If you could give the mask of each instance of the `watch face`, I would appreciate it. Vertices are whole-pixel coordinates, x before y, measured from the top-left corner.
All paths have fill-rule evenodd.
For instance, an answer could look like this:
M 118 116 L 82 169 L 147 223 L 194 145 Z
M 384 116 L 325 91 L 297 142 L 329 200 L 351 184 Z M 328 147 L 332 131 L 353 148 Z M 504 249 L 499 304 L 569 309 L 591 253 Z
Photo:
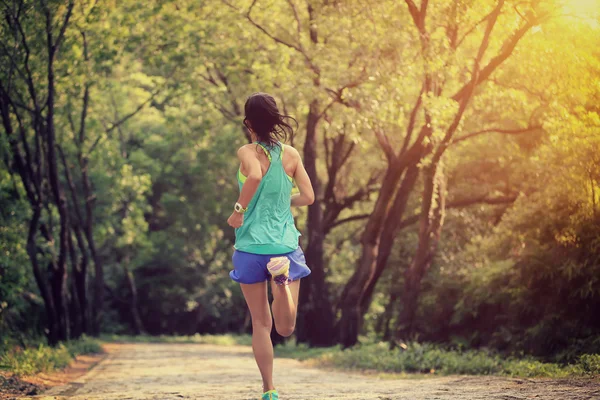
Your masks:
M 234 209 L 236 212 L 240 212 L 242 208 L 240 204 L 238 203 L 236 203 Z

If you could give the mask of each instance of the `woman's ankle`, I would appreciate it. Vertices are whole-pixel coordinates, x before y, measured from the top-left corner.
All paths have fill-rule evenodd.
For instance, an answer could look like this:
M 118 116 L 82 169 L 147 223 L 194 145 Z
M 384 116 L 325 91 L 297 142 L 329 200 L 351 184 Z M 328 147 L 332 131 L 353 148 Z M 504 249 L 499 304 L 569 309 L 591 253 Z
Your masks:
M 269 384 L 269 385 L 263 383 L 263 392 L 267 392 L 271 390 L 275 390 L 274 386 L 273 384 Z

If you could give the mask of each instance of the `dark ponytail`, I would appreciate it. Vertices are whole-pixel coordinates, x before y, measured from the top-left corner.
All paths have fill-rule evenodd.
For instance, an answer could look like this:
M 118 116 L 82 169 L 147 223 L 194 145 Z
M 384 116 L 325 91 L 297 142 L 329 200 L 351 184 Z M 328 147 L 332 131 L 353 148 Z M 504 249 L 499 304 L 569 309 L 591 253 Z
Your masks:
M 294 134 L 294 128 L 285 120 L 290 120 L 294 122 L 297 129 L 298 123 L 294 118 L 280 113 L 274 98 L 268 94 L 259 92 L 251 95 L 247 100 L 245 104 L 245 116 L 244 123 L 247 128 L 251 128 L 256 134 L 258 141 L 265 143 L 269 146 L 273 147 L 278 144 L 278 141 L 285 141 Z

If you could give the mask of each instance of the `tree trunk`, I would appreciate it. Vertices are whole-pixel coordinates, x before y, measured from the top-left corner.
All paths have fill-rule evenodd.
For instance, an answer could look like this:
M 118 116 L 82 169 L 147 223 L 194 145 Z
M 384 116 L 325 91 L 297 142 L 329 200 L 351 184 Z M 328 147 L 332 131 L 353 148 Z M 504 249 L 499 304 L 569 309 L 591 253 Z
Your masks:
M 413 335 L 415 319 L 421 287 L 421 282 L 433 259 L 443 224 L 445 208 L 445 185 L 444 178 L 437 165 L 434 164 L 427 168 L 425 176 L 419 232 L 419 242 L 413 260 L 404 275 L 404 289 L 402 293 L 402 308 L 397 322 L 396 339 L 401 340 L 409 339 Z M 437 205 L 432 211 L 434 200 L 437 196 Z
M 38 248 L 36 241 L 36 235 L 39 229 L 46 236 L 46 240 L 51 241 L 50 232 L 46 230 L 40 222 L 42 207 L 41 174 L 35 174 L 29 159 L 27 158 L 28 164 L 23 157 L 17 141 L 14 137 L 14 132 L 9 107 L 11 101 L 0 81 L 0 88 L 2 92 L 0 96 L 0 116 L 11 147 L 13 162 L 20 176 L 32 209 L 32 214 L 29 224 L 26 248 L 32 267 L 35 280 L 45 305 L 47 330 L 47 338 L 50 345 L 56 345 L 60 339 L 60 333 L 57 313 L 52 293 L 46 282 L 46 278 L 42 272 L 37 258 Z M 25 137 L 24 127 L 18 118 L 21 135 L 26 152 L 26 156 L 30 155 Z M 35 130 L 35 140 L 39 140 L 40 131 Z M 38 165 L 38 172 L 42 167 Z
M 317 127 L 319 120 L 319 104 L 316 99 L 311 102 L 307 122 L 307 132 L 303 156 L 306 169 L 312 183 L 315 193 L 315 202 L 308 210 L 307 232 L 308 244 L 305 250 L 306 262 L 311 270 L 311 276 L 303 280 L 300 289 L 297 330 L 297 341 L 307 343 L 311 346 L 328 346 L 333 344 L 335 340 L 334 329 L 333 311 L 329 296 L 329 292 L 325 277 L 325 272 L 323 256 L 323 212 L 321 207 L 320 190 L 320 183 L 318 178 L 316 165 L 317 157 Z
M 121 263 L 123 268 L 124 272 L 130 292 L 131 296 L 130 306 L 130 310 L 133 320 L 133 325 L 135 334 L 140 335 L 145 333 L 145 331 L 139 311 L 139 305 L 137 289 L 134 274 L 130 271 L 128 266 L 129 262 L 129 257 L 128 253 L 125 257 L 123 262 Z
M 45 279 L 40 269 L 37 254 L 38 250 L 35 237 L 38 229 L 39 220 L 41 215 L 41 206 L 33 207 L 33 215 L 30 221 L 27 242 L 27 252 L 31 262 L 35 279 L 41 294 L 45 306 L 48 332 L 47 335 L 48 343 L 52 346 L 56 345 L 60 339 L 60 332 L 57 314 L 54 302 L 51 292 L 46 284 Z
M 81 302 L 79 299 L 77 280 L 78 271 L 80 267 L 73 242 L 71 233 L 69 231 L 68 238 L 68 246 L 71 263 L 71 269 L 72 273 L 69 288 L 70 297 L 69 306 L 69 314 L 71 318 L 70 331 L 71 333 L 70 338 L 79 338 L 84 333 L 83 326 L 84 310 L 81 309 Z
M 378 255 L 381 231 L 386 221 L 392 197 L 402 174 L 403 170 L 390 166 L 383 181 L 381 190 L 373 211 L 369 218 L 361 239 L 362 249 L 362 255 L 354 273 L 346 285 L 342 293 L 339 305 L 341 316 L 336 329 L 339 341 L 345 348 L 350 347 L 357 343 L 359 333 L 362 327 L 362 311 L 361 307 L 362 299 L 366 287 L 375 274 L 376 263 Z
M 82 321 L 83 317 L 83 312 L 81 309 L 81 302 L 79 301 L 77 289 L 77 283 L 75 278 L 75 274 L 78 267 L 76 259 L 73 254 L 71 254 L 71 272 L 72 270 L 71 278 L 68 283 L 69 291 L 69 298 L 68 305 L 70 320 L 70 339 L 80 338 L 83 333 L 83 325 Z M 72 247 L 72 240 L 70 239 L 69 247 Z M 70 249 L 70 253 L 75 253 Z
M 65 177 L 71 194 L 72 208 L 75 212 L 75 222 L 71 224 L 71 230 L 75 235 L 80 253 L 80 259 L 77 259 L 71 236 L 69 234 L 69 245 L 71 253 L 72 262 L 73 284 L 75 286 L 76 298 L 79 304 L 78 308 L 82 333 L 90 333 L 89 328 L 89 315 L 86 284 L 87 274 L 87 268 L 89 261 L 86 245 L 80 228 L 83 219 L 80 211 L 80 207 L 75 186 L 63 151 L 59 148 L 63 165 Z
M 65 300 L 67 273 L 66 266 L 67 246 L 68 224 L 68 215 L 66 207 L 66 203 L 59 180 L 56 151 L 54 116 L 54 97 L 55 93 L 53 61 L 53 44 L 49 33 L 48 45 L 49 49 L 48 72 L 48 90 L 46 124 L 46 130 L 48 174 L 51 189 L 55 204 L 58 210 L 60 227 L 59 234 L 59 251 L 57 260 L 52 262 L 52 273 L 50 278 L 59 325 L 60 340 L 66 340 L 69 338 L 68 327 L 68 308 Z M 51 32 L 52 26 L 47 26 L 47 32 Z
M 405 211 L 411 193 L 416 183 L 419 173 L 419 169 L 418 165 L 412 165 L 407 170 L 402 182 L 397 191 L 394 203 L 389 213 L 388 221 L 381 233 L 378 255 L 374 274 L 365 287 L 361 303 L 361 317 L 361 321 L 368 310 L 370 306 L 374 289 L 386 266 L 393 247 L 394 242 L 399 230 L 401 221 Z
M 97 254 L 93 233 L 93 209 L 95 201 L 95 196 L 92 192 L 91 182 L 88 173 L 88 159 L 84 157 L 80 153 L 79 160 L 83 190 L 84 191 L 86 215 L 84 225 L 84 232 L 92 259 L 94 263 L 94 293 L 92 309 L 92 317 L 90 330 L 93 335 L 98 335 L 100 332 L 100 327 L 103 315 L 104 287 L 104 271 L 103 266 Z
M 399 296 L 399 292 L 396 288 L 395 282 L 394 280 L 390 287 L 389 298 L 387 305 L 381 318 L 381 326 L 379 331 L 383 331 L 382 341 L 386 342 L 390 341 L 393 337 L 393 333 L 391 327 L 391 322 L 392 318 Z

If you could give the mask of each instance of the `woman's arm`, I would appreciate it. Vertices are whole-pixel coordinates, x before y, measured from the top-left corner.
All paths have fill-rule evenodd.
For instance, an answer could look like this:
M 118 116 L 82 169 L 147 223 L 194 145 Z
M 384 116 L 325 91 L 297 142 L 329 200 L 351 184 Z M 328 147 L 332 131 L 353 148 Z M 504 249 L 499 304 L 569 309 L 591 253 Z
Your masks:
M 242 165 L 242 169 L 247 172 L 247 177 L 242 187 L 237 201 L 243 208 L 247 208 L 248 205 L 256 192 L 262 178 L 262 172 L 260 162 L 256 156 L 256 154 L 252 149 L 247 146 L 239 148 L 237 155 Z M 227 222 L 231 226 L 235 228 L 241 227 L 243 223 L 243 213 L 233 211 Z
M 256 156 L 256 151 L 248 146 L 244 146 L 238 150 L 238 157 L 242 165 L 242 170 L 247 172 L 246 176 L 247 176 L 246 180 L 243 185 L 239 196 L 237 202 L 241 204 L 245 209 L 252 199 L 262 179 L 262 171 L 260 162 Z
M 294 177 L 297 186 L 299 190 L 299 193 L 291 196 L 291 206 L 306 206 L 314 203 L 314 193 L 311 181 L 301 159 L 300 155 L 297 150 L 291 147 L 287 147 L 293 150 L 293 153 L 297 161 Z

